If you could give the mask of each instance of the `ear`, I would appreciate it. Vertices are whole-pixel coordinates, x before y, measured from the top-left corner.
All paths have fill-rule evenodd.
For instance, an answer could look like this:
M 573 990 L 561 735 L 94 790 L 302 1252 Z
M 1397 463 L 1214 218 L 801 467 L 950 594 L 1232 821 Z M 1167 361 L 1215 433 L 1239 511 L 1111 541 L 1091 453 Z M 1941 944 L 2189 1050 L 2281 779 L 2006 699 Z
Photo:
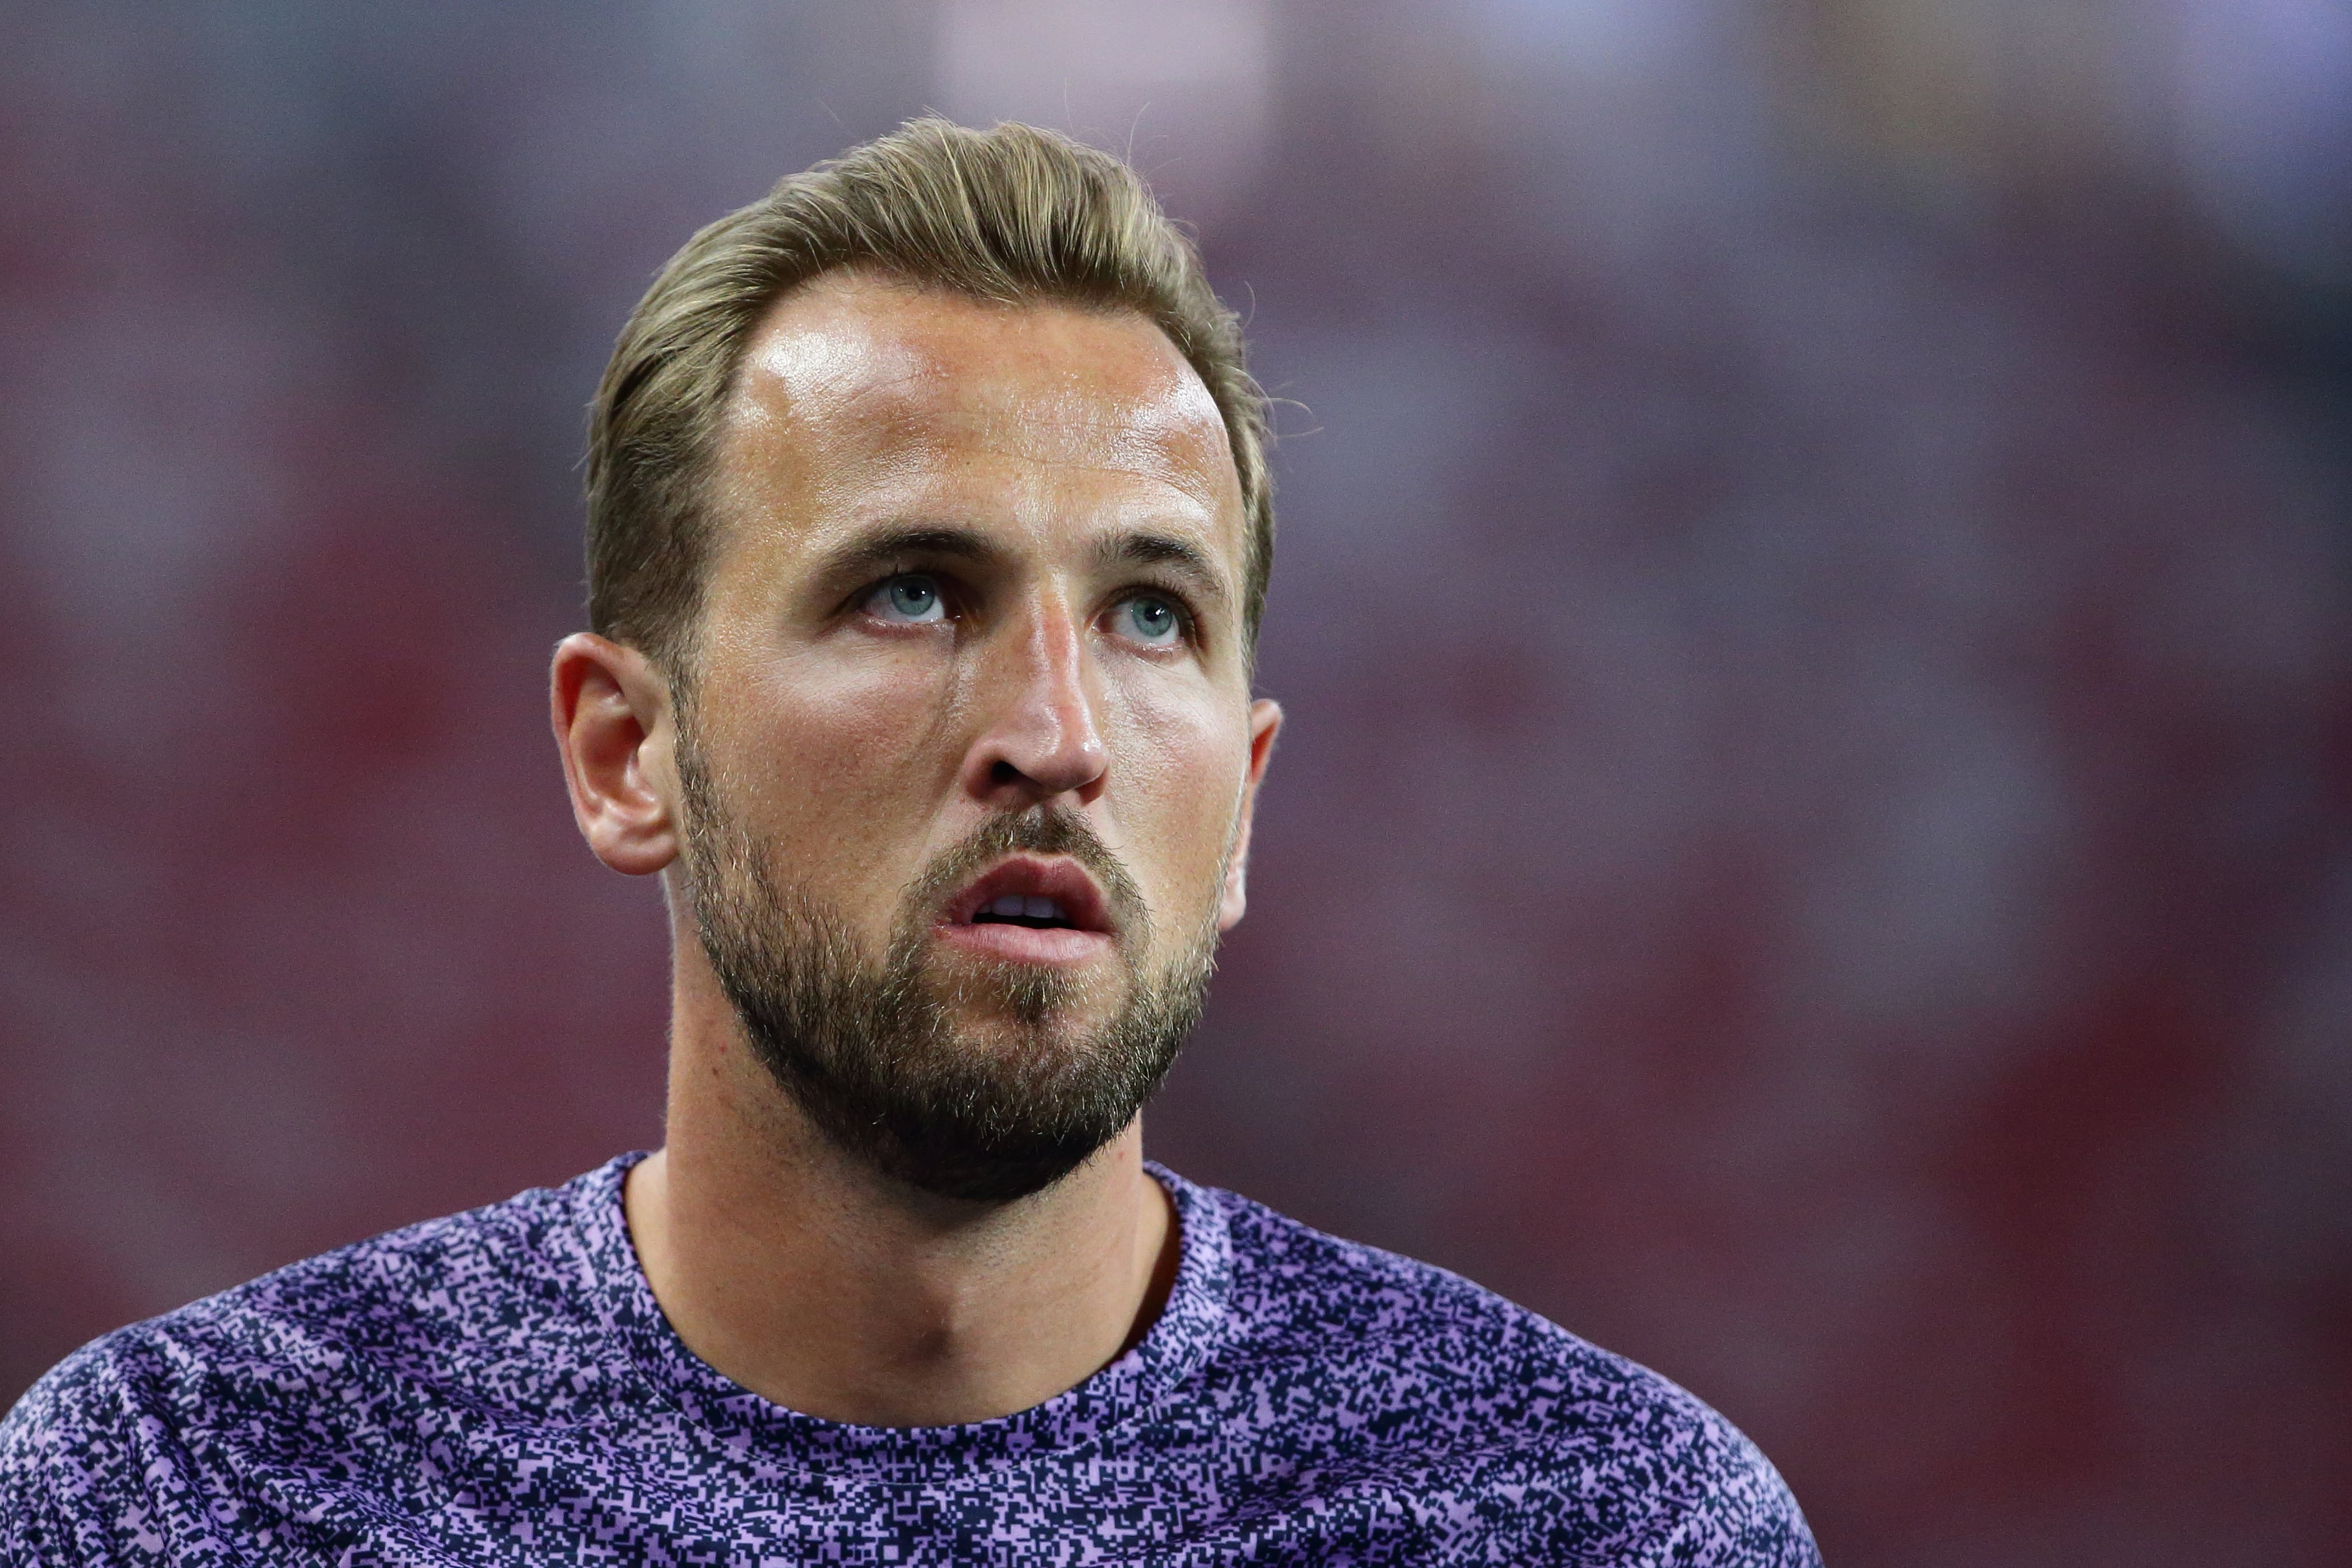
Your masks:
M 568 636 L 556 647 L 551 674 L 551 717 L 578 825 L 592 851 L 608 867 L 632 876 L 657 873 L 677 858 L 680 848 L 673 750 L 675 732 L 669 684 L 641 652 L 593 633 Z
M 1263 698 L 1254 700 L 1249 711 L 1250 755 L 1248 770 L 1242 789 L 1234 841 L 1227 865 L 1218 917 L 1218 930 L 1230 931 L 1243 917 L 1246 906 L 1245 879 L 1255 795 L 1269 762 L 1284 714 L 1276 701 Z

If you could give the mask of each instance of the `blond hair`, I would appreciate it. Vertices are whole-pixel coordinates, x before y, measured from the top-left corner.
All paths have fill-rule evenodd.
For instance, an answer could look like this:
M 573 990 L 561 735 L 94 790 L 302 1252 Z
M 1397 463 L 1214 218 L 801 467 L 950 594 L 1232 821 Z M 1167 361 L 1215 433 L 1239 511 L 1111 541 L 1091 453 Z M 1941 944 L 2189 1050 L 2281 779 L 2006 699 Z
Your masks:
M 1121 160 L 1051 131 L 1010 122 L 982 132 L 926 117 L 780 183 L 767 196 L 702 228 L 663 268 L 621 331 L 593 405 L 588 460 L 587 563 L 591 626 L 603 635 L 644 649 L 677 679 L 688 675 L 711 527 L 707 501 L 709 472 L 735 369 L 751 331 L 772 302 L 795 286 L 832 270 L 865 268 L 909 283 L 1008 303 L 1050 301 L 1138 311 L 1160 326 L 1203 382 L 1223 416 L 1246 514 L 1244 635 L 1253 647 L 1271 563 L 1273 524 L 1265 396 L 1247 372 L 1238 319 L 1214 297 L 1196 249 L 1162 213 L 1138 174 Z

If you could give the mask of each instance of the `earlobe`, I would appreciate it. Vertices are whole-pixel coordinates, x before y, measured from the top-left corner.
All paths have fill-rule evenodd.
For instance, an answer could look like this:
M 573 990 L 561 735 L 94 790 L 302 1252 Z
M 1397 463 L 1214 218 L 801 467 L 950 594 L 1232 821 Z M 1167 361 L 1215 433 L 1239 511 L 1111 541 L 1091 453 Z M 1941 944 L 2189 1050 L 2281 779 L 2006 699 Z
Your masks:
M 1234 843 L 1228 860 L 1218 917 L 1218 930 L 1229 931 L 1242 920 L 1246 909 L 1246 871 L 1255 795 L 1268 765 L 1283 717 L 1279 705 L 1268 698 L 1254 700 L 1250 712 L 1250 762 L 1242 789 Z
M 633 876 L 657 873 L 677 858 L 678 847 L 671 748 L 675 733 L 667 684 L 640 651 L 588 632 L 565 637 L 555 649 L 551 673 L 551 716 L 578 826 L 597 858 L 614 869 Z
M 1229 931 L 1238 924 L 1246 910 L 1246 868 L 1248 827 L 1245 822 L 1237 834 L 1234 850 L 1227 865 L 1217 922 L 1220 932 Z

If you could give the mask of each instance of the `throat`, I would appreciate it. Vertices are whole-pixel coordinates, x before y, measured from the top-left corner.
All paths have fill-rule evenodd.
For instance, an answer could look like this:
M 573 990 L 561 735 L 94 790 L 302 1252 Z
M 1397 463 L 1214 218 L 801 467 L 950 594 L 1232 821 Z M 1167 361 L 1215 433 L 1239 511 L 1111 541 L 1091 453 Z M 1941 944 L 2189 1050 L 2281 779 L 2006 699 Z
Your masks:
M 893 1427 L 948 1426 L 1003 1418 L 1070 1390 L 1135 1346 L 1164 1311 L 1178 1270 L 1181 1235 L 1169 1194 L 1140 1168 L 1140 1134 L 1130 1129 L 1092 1163 L 1032 1203 L 982 1206 L 915 1197 L 878 1187 L 812 1135 L 789 1183 L 776 1184 L 764 1157 L 754 1173 L 711 1153 L 677 1166 L 675 1147 L 630 1172 L 624 1205 L 656 1300 L 688 1349 L 730 1379 L 776 1404 L 824 1420 Z M 672 1132 L 708 1139 L 715 1129 L 682 1106 Z

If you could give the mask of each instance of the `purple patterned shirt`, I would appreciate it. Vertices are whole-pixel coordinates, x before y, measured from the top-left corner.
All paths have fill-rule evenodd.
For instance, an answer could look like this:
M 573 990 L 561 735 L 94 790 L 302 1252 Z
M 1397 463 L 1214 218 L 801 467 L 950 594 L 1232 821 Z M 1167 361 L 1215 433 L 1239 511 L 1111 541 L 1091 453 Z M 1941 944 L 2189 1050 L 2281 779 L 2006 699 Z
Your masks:
M 1247 1200 L 1153 1170 L 1173 1194 L 1181 1225 L 1181 1266 L 1164 1315 L 1134 1350 L 1076 1387 L 1013 1416 L 959 1426 L 887 1430 L 815 1420 L 736 1386 L 685 1349 L 656 1306 L 628 1237 L 620 1199 L 625 1157 L 568 1184 L 345 1247 L 93 1342 L 49 1373 L 0 1425 L 0 1564 L 249 1564 L 1402 1563 L 1819 1564 L 1815 1544 L 1780 1476 L 1730 1425 L 1679 1388 L 1444 1270 L 1318 1234 Z

